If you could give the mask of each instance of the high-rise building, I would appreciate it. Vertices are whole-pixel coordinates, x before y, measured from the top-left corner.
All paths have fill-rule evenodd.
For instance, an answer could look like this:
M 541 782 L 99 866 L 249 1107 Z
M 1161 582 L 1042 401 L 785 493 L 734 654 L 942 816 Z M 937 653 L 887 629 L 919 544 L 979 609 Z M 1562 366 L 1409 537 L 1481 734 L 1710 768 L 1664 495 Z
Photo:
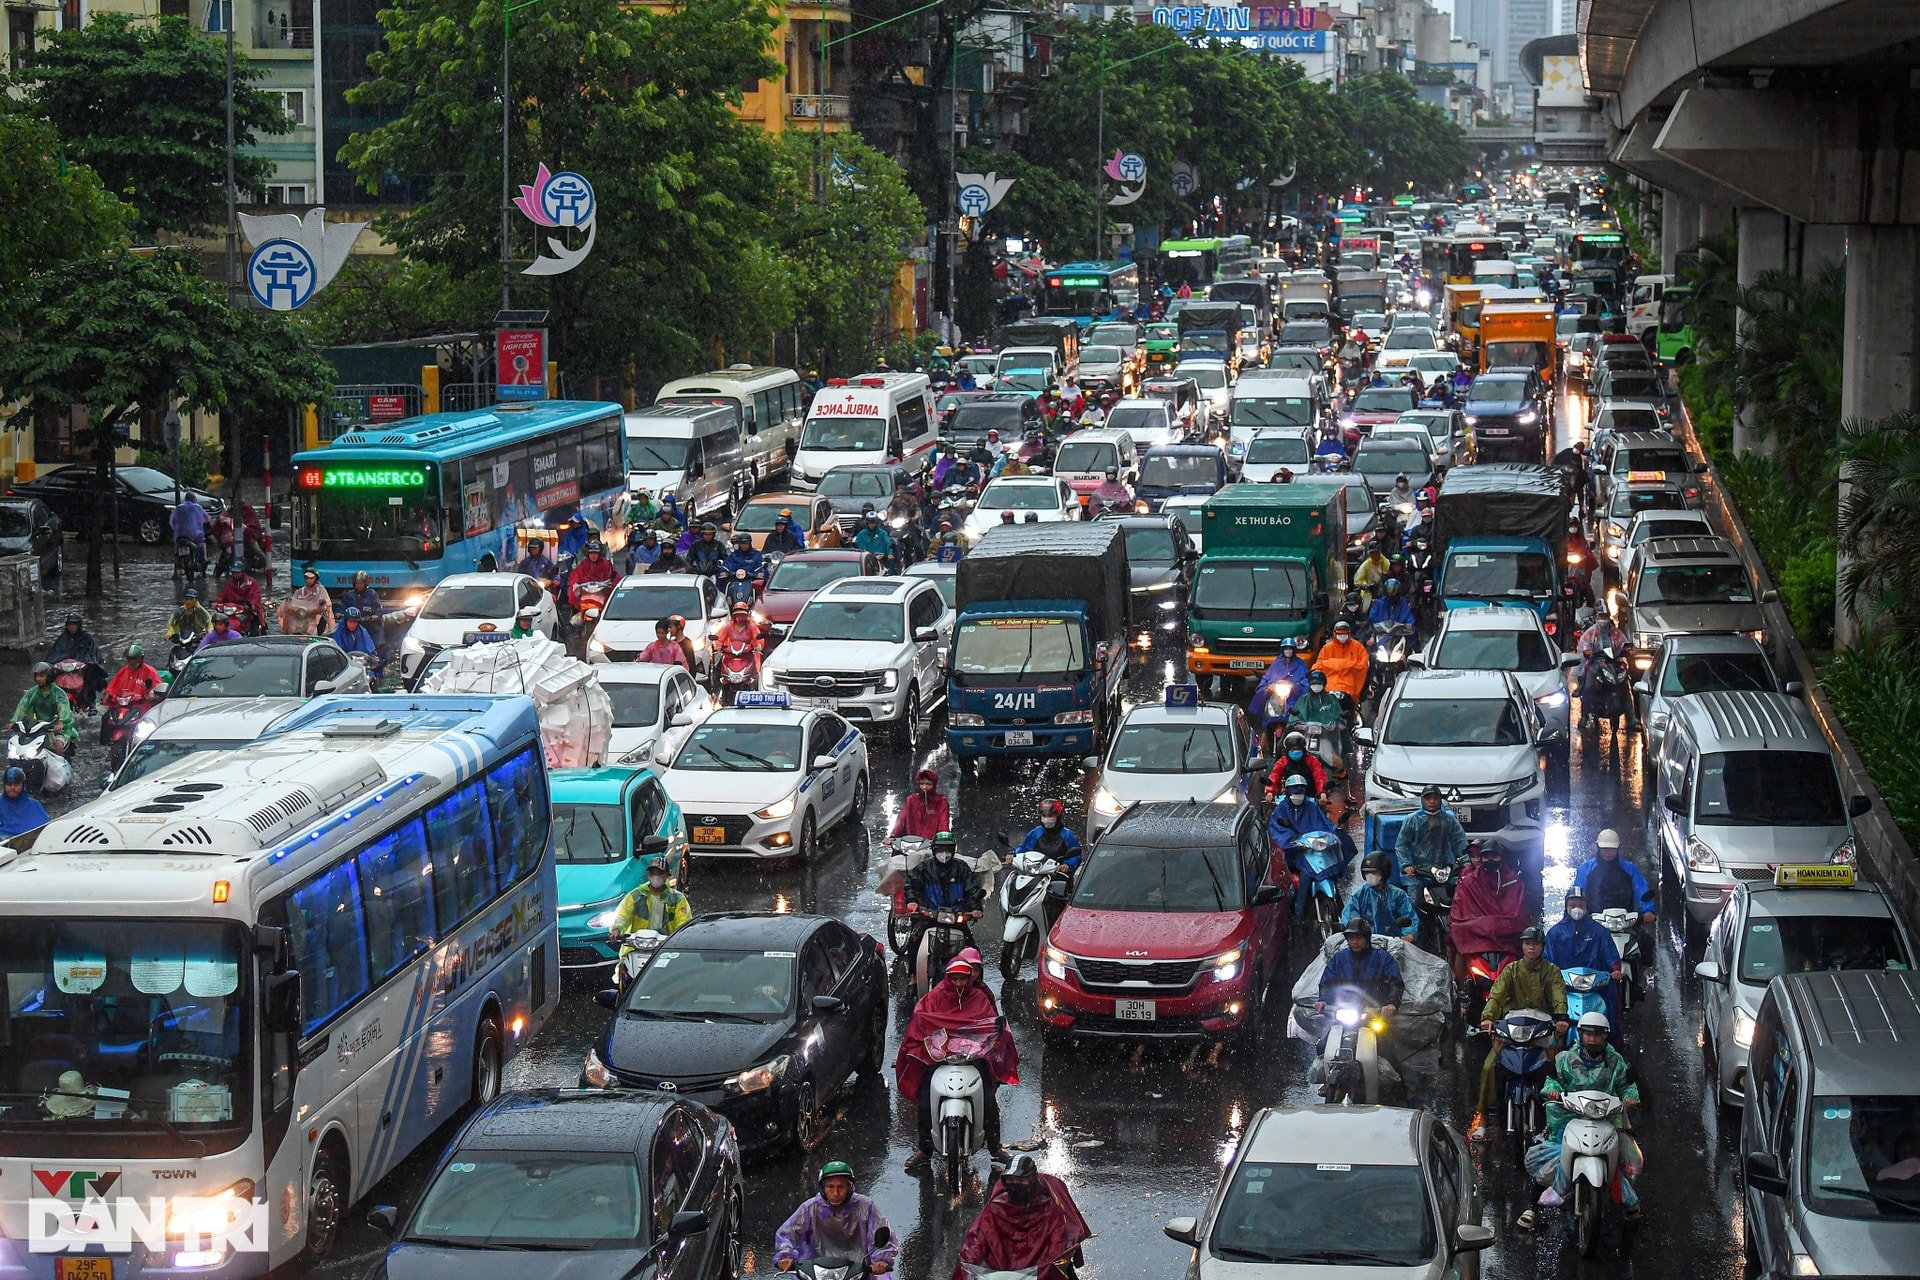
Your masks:
M 1501 0 L 1501 39 L 1496 64 L 1496 82 L 1521 83 L 1524 79 L 1520 66 L 1520 52 L 1528 42 L 1552 34 L 1556 0 Z

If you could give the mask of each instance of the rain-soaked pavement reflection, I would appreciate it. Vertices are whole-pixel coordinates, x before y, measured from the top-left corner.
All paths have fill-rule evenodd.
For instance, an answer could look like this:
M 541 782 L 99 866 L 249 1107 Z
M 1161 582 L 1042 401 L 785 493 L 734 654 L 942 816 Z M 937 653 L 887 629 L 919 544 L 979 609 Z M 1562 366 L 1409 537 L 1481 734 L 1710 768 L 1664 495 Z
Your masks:
M 1267 1029 L 1250 1053 L 1213 1062 L 1182 1047 L 1093 1044 L 1058 1053 L 1042 1049 L 1029 981 L 1004 985 L 995 966 L 999 914 L 992 908 L 981 934 L 988 979 L 1020 1042 L 1021 1085 L 1001 1092 L 1006 1143 L 1035 1153 L 1045 1168 L 1067 1179 L 1097 1235 L 1086 1248 L 1088 1277 L 1176 1277 L 1190 1252 L 1161 1235 L 1164 1220 L 1200 1209 L 1238 1135 L 1262 1106 L 1311 1103 L 1306 1048 L 1283 1035 L 1289 974 L 1279 981 Z M 1531 1235 L 1511 1226 L 1525 1192 L 1508 1145 L 1476 1150 L 1485 1216 L 1498 1241 L 1482 1258 L 1483 1273 L 1502 1278 L 1595 1273 L 1716 1280 L 1738 1274 L 1741 1263 L 1728 1124 L 1703 1089 L 1697 982 L 1684 962 L 1680 911 L 1671 905 L 1661 920 L 1652 999 L 1630 1015 L 1626 1049 L 1639 1070 L 1646 1103 L 1639 1126 L 1649 1162 L 1639 1185 L 1647 1216 L 1631 1260 L 1582 1261 L 1565 1248 L 1556 1213 Z M 934 767 L 955 805 L 962 848 L 977 850 L 1001 830 L 1025 828 L 1038 798 L 1058 795 L 1075 819 L 1085 811 L 1086 781 L 1063 761 L 1015 782 L 1003 768 L 988 782 L 964 779 L 940 745 L 912 755 L 876 744 L 868 831 L 838 834 L 811 865 L 786 871 L 701 865 L 689 889 L 697 910 L 788 910 L 829 914 L 884 937 L 884 901 L 872 892 L 871 858 L 917 767 Z M 749 1269 L 768 1273 L 773 1231 L 794 1205 L 811 1192 L 820 1160 L 849 1160 L 902 1239 L 900 1274 L 913 1279 L 947 1274 L 983 1191 L 977 1180 L 957 1201 L 901 1167 L 912 1138 L 912 1119 L 887 1087 L 851 1083 L 839 1099 L 839 1121 L 817 1157 L 780 1156 L 748 1166 Z M 1574 749 L 1566 783 L 1550 791 L 1550 821 L 1537 891 L 1548 922 L 1559 919 L 1561 896 L 1600 828 L 1614 827 L 1651 881 L 1656 873 L 1641 809 L 1638 738 L 1603 735 Z M 571 985 L 554 1019 L 509 1069 L 509 1085 L 570 1085 L 605 1018 L 587 987 Z M 176 593 L 159 558 L 129 551 L 129 569 L 113 603 L 89 608 L 96 634 L 111 653 L 135 637 L 153 648 Z M 1450 1035 L 1408 1064 L 1408 1098 L 1465 1131 L 1486 1042 Z M 312 1271 L 316 1280 L 359 1280 L 379 1251 L 379 1238 L 361 1222 L 366 1203 L 409 1204 L 440 1145 L 435 1143 L 386 1179 L 352 1215 L 336 1256 Z M 1156 700 L 1177 667 L 1165 648 L 1136 656 L 1129 697 Z M 49 594 L 49 627 L 78 599 L 78 570 Z M 100 749 L 89 741 L 77 773 L 80 798 L 93 794 Z M 12 690 L 26 681 L 23 663 L 0 664 Z M 894 1033 L 905 1023 L 905 995 L 896 994 Z

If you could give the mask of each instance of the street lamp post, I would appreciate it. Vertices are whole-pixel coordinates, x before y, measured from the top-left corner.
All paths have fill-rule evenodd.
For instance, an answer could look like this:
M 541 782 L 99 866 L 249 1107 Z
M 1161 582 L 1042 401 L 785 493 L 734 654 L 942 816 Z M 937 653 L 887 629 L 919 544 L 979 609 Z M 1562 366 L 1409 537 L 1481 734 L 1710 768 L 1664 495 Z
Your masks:
M 225 296 L 228 303 L 232 303 L 235 280 L 236 228 L 234 83 L 235 34 L 234 29 L 234 0 L 221 0 L 225 29 L 225 124 L 226 170 Z

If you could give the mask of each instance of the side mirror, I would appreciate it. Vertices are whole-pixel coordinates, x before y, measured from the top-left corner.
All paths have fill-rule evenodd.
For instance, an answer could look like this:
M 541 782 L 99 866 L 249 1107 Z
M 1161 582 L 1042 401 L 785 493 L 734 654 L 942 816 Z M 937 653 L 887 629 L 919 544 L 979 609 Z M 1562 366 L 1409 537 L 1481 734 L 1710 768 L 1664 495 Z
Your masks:
M 995 837 L 1000 848 L 1010 848 L 1012 843 L 1008 833 L 1004 830 L 995 832 Z
M 398 1212 L 396 1206 L 380 1205 L 375 1207 L 368 1213 L 366 1221 L 370 1226 L 391 1240 L 397 1233 L 398 1223 Z
M 1662 798 L 1663 806 L 1668 812 L 1680 817 L 1686 817 L 1686 810 L 1684 802 L 1676 795 L 1667 795 Z
M 938 638 L 937 629 L 932 627 L 924 627 L 914 630 L 914 640 L 919 643 L 935 642 Z
M 1785 1197 L 1789 1191 L 1787 1181 L 1781 1171 L 1776 1157 L 1770 1153 L 1752 1152 L 1747 1155 L 1745 1163 L 1745 1175 L 1749 1186 L 1760 1193 Z
M 669 721 L 669 728 L 682 728 L 691 726 L 694 722 L 692 716 L 688 713 L 684 711 L 674 714 Z
M 1717 962 L 1712 960 L 1703 960 L 1694 966 L 1695 975 L 1706 981 L 1718 983 L 1723 985 L 1727 983 L 1728 977 Z
M 1649 682 L 1645 680 L 1637 680 L 1632 683 L 1632 690 L 1636 695 L 1651 697 L 1651 691 Z
M 335 690 L 336 682 L 330 679 L 320 679 L 313 682 L 312 689 L 315 694 L 331 693 Z
M 1454 1252 L 1476 1252 L 1486 1249 L 1494 1243 L 1495 1235 L 1492 1229 L 1479 1224 L 1462 1224 L 1455 1228 L 1454 1241 Z
M 832 756 L 825 754 L 814 757 L 811 767 L 814 771 L 829 769 L 836 763 Z
M 1272 905 L 1279 902 L 1283 899 L 1283 891 L 1278 885 L 1261 885 L 1256 889 L 1250 903 L 1255 907 Z
M 1424 670 L 1428 666 L 1427 661 L 1424 655 L 1416 653 L 1409 655 L 1406 659 L 1406 666 L 1413 669 L 1419 669 Z
M 1270 774 L 1274 766 L 1274 760 L 1264 756 L 1256 756 L 1246 764 L 1245 768 L 1248 773 L 1262 775 Z
M 1765 604 L 1777 603 L 1779 599 L 1778 591 L 1770 588 L 1762 592 L 1760 596 L 1760 603 Z
M 640 843 L 640 852 L 649 854 L 665 852 L 670 846 L 670 842 L 667 836 L 656 834 L 644 836 Z
M 1693 463 L 1693 471 L 1697 474 L 1705 474 L 1710 470 L 1709 466 L 1705 461 Z
M 1871 811 L 1872 803 L 1871 798 L 1864 794 L 1855 794 L 1849 798 L 1847 809 L 1849 818 L 1856 818 L 1864 816 Z
M 1365 745 L 1372 745 L 1375 740 L 1374 729 L 1370 726 L 1361 725 L 1355 728 L 1353 734 L 1355 741 Z
M 1054 879 L 1048 883 L 1046 891 L 1048 897 L 1064 903 L 1068 897 L 1068 885 L 1064 880 Z
M 819 995 L 812 998 L 810 1007 L 813 1014 L 823 1016 L 843 1012 L 846 1006 L 844 1000 L 830 995 Z
M 1197 1247 L 1199 1241 L 1198 1222 L 1194 1217 L 1183 1216 L 1168 1220 L 1163 1227 L 1163 1233 L 1169 1238 L 1181 1243 Z
M 617 1011 L 620 997 L 620 991 L 612 987 L 596 991 L 594 998 L 595 1002 L 601 1007 L 610 1011 Z
M 264 1022 L 268 1030 L 275 1033 L 299 1034 L 303 1028 L 300 992 L 300 975 L 297 969 L 269 976 L 263 983 Z
M 708 1216 L 704 1210 L 682 1210 L 675 1213 L 670 1221 L 668 1235 L 671 1240 L 698 1234 L 706 1231 L 708 1227 Z
M 1091 771 L 1099 769 L 1101 765 L 1100 757 L 1091 755 L 1082 758 L 1081 763 L 1082 768 L 1086 770 Z
M 875 1231 L 873 1237 L 873 1243 L 876 1250 L 887 1247 L 892 1241 L 890 1227 L 883 1223 Z
M 1783 686 L 1783 690 L 1786 694 L 1794 696 L 1803 695 L 1805 691 L 1805 687 L 1803 683 L 1799 681 L 1789 681 Z
M 1563 654 L 1560 659 L 1559 664 L 1563 669 L 1578 666 L 1581 660 L 1580 655 L 1576 652 Z

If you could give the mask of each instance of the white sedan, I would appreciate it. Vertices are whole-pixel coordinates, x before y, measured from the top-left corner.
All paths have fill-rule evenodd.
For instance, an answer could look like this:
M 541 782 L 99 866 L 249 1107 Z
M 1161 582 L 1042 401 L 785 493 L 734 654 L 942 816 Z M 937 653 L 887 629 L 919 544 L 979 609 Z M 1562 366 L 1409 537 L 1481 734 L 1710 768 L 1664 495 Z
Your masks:
M 1079 518 L 1080 506 L 1068 482 L 1051 476 L 1004 476 L 989 483 L 963 525 L 962 534 L 968 542 L 978 541 L 989 529 L 1002 522 L 1002 511 L 1012 511 L 1016 523 L 1025 522 L 1031 512 L 1039 523 L 1063 522 Z
M 689 735 L 716 707 L 710 692 L 698 685 L 684 669 L 676 665 L 640 662 L 596 663 L 593 668 L 596 679 L 609 696 L 613 709 L 613 722 L 606 753 L 609 759 L 623 765 L 646 765 L 658 758 L 671 758 Z
M 870 787 L 867 747 L 860 732 L 832 711 L 791 708 L 784 692 L 741 692 L 735 706 L 717 710 L 694 728 L 660 776 L 669 796 L 681 807 L 687 823 L 690 853 L 705 856 L 768 860 L 809 859 L 815 851 L 822 832 L 844 821 L 858 822 L 866 806 Z
M 1089 767 L 1098 767 L 1100 780 L 1089 806 L 1085 837 L 1090 844 L 1132 804 L 1144 802 L 1216 801 L 1230 804 L 1245 794 L 1251 735 L 1240 707 L 1216 702 L 1197 702 L 1195 686 L 1169 686 L 1164 705 L 1134 705 L 1123 717 L 1104 762 L 1090 761 Z
M 552 597 L 536 579 L 519 573 L 461 573 L 441 580 L 425 598 L 401 645 L 401 674 L 410 679 L 441 650 L 507 639 L 521 609 L 531 607 L 539 611 L 534 628 L 551 639 L 556 625 L 556 612 Z

